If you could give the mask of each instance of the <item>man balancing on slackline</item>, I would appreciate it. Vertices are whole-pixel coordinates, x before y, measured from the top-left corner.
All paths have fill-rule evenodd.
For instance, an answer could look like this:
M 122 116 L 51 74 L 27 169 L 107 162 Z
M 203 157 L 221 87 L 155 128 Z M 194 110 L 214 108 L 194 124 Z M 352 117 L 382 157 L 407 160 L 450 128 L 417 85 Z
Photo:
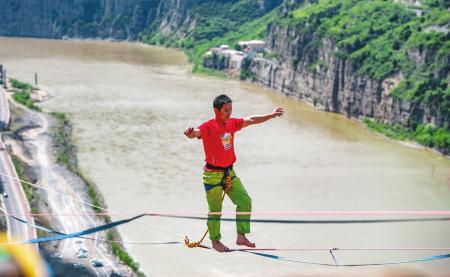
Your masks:
M 183 133 L 189 138 L 198 138 L 203 140 L 203 144 L 206 157 L 206 164 L 204 168 L 203 178 L 209 210 L 208 220 L 207 224 L 210 238 L 214 249 L 220 252 L 224 252 L 230 249 L 220 242 L 221 237 L 220 230 L 220 214 L 210 214 L 213 213 L 220 213 L 222 209 L 222 193 L 224 189 L 231 200 L 237 207 L 236 212 L 248 212 L 248 214 L 242 214 L 236 215 L 237 237 L 236 244 L 251 247 L 255 247 L 255 243 L 250 242 L 246 236 L 250 231 L 250 213 L 252 209 L 252 201 L 241 181 L 236 175 L 233 169 L 233 164 L 236 160 L 234 149 L 234 136 L 236 132 L 250 125 L 262 123 L 270 119 L 283 115 L 284 111 L 282 108 L 275 109 L 272 113 L 264 115 L 253 115 L 244 119 L 230 118 L 232 111 L 232 101 L 227 95 L 219 95 L 214 99 L 213 106 L 216 117 L 202 124 L 197 128 L 188 127 Z

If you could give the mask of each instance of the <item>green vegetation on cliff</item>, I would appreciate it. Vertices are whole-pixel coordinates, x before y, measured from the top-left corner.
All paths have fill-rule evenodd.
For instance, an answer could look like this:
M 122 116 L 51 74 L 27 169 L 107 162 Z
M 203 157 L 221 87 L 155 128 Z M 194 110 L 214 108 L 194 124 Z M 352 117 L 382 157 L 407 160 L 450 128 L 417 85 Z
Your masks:
M 198 65 L 202 63 L 202 57 L 204 53 L 213 47 L 217 47 L 222 44 L 228 44 L 231 48 L 235 47 L 238 42 L 244 40 L 260 39 L 264 39 L 267 32 L 268 25 L 275 20 L 278 9 L 276 9 L 259 18 L 250 21 L 240 26 L 235 30 L 214 38 L 210 40 L 203 40 L 196 42 L 194 46 L 186 49 L 190 59 L 193 63 Z
M 267 27 L 276 17 L 276 8 L 280 6 L 283 0 L 267 0 L 263 1 L 255 0 L 205 0 L 198 3 L 190 12 L 190 17 L 195 18 L 195 24 L 191 26 L 183 26 L 176 32 L 184 34 L 182 40 L 174 33 L 169 33 L 165 35 L 162 31 L 149 31 L 141 33 L 140 39 L 145 43 L 156 44 L 175 47 L 183 47 L 191 60 L 196 66 L 198 71 L 202 63 L 202 55 L 212 47 L 216 47 L 222 44 L 227 44 L 231 47 L 235 46 L 240 40 L 259 39 L 263 39 L 267 31 Z
M 395 98 L 409 100 L 413 106 L 413 112 L 405 129 L 408 134 L 406 138 L 414 139 L 427 146 L 442 148 L 450 148 L 450 143 L 447 139 L 450 133 L 450 32 L 450 16 L 448 10 L 450 4 L 446 1 L 422 1 L 420 6 L 381 0 L 367 1 L 345 0 L 322 0 L 307 4 L 292 4 L 291 11 L 276 20 L 274 24 L 295 29 L 303 38 L 303 56 L 307 64 L 313 65 L 320 62 L 318 53 L 324 39 L 332 41 L 338 49 L 332 54 L 351 63 L 357 74 L 367 76 L 379 82 L 393 76 L 401 81 L 389 94 Z M 440 119 L 437 123 L 441 128 L 424 127 L 422 123 L 424 114 L 417 109 L 425 106 Z M 378 130 L 385 129 L 390 133 L 399 131 L 396 136 L 403 136 L 397 125 L 381 125 L 384 128 L 372 128 Z
M 372 119 L 366 118 L 363 121 L 369 129 L 370 129 L 383 134 L 392 139 L 397 140 L 412 140 L 416 141 L 422 145 L 427 147 L 436 148 L 446 155 L 450 155 L 450 132 L 446 129 L 442 128 L 438 128 L 430 124 L 420 124 L 413 130 L 406 128 L 398 123 L 393 124 L 379 123 Z
M 326 38 L 331 39 L 338 48 L 334 55 L 347 59 L 357 68 L 357 73 L 380 81 L 395 73 L 401 73 L 404 79 L 391 94 L 395 97 L 411 100 L 415 103 L 424 103 L 438 110 L 444 115 L 444 121 L 450 122 L 450 97 L 449 82 L 450 60 L 450 35 L 448 31 L 450 20 L 446 2 L 438 1 L 423 1 L 422 9 L 418 9 L 390 1 L 322 0 L 315 4 L 299 7 L 275 23 L 293 27 L 300 33 L 312 35 L 313 40 L 309 43 L 311 47 L 304 47 L 312 65 L 318 58 L 317 53 L 321 44 L 316 42 Z M 440 29 L 447 29 L 447 33 L 443 31 L 435 31 Z
M 381 80 L 390 74 L 400 70 L 412 75 L 413 70 L 409 51 L 414 50 L 422 51 L 424 50 L 433 51 L 434 56 L 439 57 L 449 56 L 448 49 L 449 45 L 448 36 L 443 32 L 434 32 L 425 28 L 435 24 L 444 25 L 450 23 L 450 18 L 447 13 L 440 9 L 431 9 L 422 17 L 416 15 L 413 10 L 401 4 L 397 4 L 390 1 L 375 1 L 329 0 L 321 1 L 317 4 L 295 10 L 279 21 L 294 27 L 301 31 L 314 34 L 316 39 L 327 37 L 334 41 L 340 50 L 335 54 L 351 60 L 359 69 L 359 74 L 365 74 L 377 80 Z M 448 64 L 441 60 L 435 60 L 439 62 L 432 68 L 436 70 L 448 70 Z M 316 50 L 319 45 L 314 49 L 310 49 L 311 53 Z

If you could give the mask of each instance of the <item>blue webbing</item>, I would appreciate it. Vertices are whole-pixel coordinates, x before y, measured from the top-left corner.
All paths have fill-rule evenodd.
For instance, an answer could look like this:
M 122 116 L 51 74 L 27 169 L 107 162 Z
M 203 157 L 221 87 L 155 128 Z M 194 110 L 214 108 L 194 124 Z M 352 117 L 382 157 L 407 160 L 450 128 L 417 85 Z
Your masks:
M 335 260 L 336 264 L 326 263 L 322 263 L 312 262 L 288 258 L 276 255 L 275 255 L 252 251 L 250 250 L 231 250 L 228 252 L 234 252 L 238 251 L 256 255 L 267 258 L 283 261 L 307 264 L 316 265 L 338 267 L 351 267 L 376 266 L 402 264 L 439 260 L 450 258 L 450 253 L 448 254 L 437 255 L 408 260 L 380 263 L 351 264 L 338 264 Z M 78 232 L 67 234 L 61 234 L 57 236 L 40 238 L 26 241 L 27 244 L 38 243 L 65 239 L 70 238 L 78 237 L 106 230 L 127 223 L 147 215 L 148 214 L 143 214 L 127 219 L 117 221 Z M 50 229 L 32 224 L 22 219 L 9 215 L 13 218 L 25 224 L 33 225 L 35 227 L 40 227 L 40 229 L 54 233 L 60 233 Z M 212 249 L 209 247 L 203 247 L 205 248 Z M 170 242 L 166 244 L 174 244 Z

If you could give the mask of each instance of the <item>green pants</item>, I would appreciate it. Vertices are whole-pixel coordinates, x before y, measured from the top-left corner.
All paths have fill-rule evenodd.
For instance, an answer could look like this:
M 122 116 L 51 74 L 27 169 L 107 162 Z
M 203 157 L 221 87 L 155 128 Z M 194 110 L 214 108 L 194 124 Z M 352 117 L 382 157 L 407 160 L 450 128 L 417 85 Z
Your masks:
M 223 188 L 221 184 L 224 174 L 223 172 L 213 172 L 205 171 L 203 175 L 203 179 L 205 186 L 209 189 L 206 193 L 206 197 L 207 199 L 209 212 L 222 212 L 222 200 Z M 252 201 L 245 188 L 233 170 L 229 173 L 232 179 L 232 189 L 226 194 L 236 206 L 236 212 L 251 212 L 252 208 Z M 220 228 L 220 215 L 209 215 L 207 224 L 209 232 L 210 239 L 215 241 L 221 239 Z M 236 215 L 236 225 L 238 234 L 243 234 L 250 233 L 250 215 Z

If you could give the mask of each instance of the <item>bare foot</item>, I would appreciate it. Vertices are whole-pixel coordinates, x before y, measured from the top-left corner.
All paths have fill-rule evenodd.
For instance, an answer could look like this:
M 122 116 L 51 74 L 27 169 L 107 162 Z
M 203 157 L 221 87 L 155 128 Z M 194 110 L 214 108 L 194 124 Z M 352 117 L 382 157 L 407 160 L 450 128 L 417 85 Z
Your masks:
M 242 245 L 253 248 L 256 247 L 255 243 L 250 242 L 246 237 L 245 234 L 238 234 L 237 237 L 236 244 L 238 245 Z
M 212 241 L 212 245 L 215 250 L 219 252 L 224 252 L 229 251 L 229 248 L 227 247 L 219 241 Z

